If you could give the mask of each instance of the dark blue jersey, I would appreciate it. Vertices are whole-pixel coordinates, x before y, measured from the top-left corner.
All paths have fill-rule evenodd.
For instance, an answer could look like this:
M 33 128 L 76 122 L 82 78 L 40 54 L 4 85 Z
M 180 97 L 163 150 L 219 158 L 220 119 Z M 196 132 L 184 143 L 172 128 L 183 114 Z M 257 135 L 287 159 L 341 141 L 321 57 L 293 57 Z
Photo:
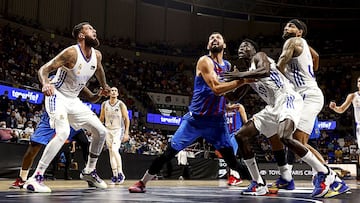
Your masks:
M 223 116 L 225 113 L 226 100 L 224 96 L 218 96 L 214 94 L 214 93 L 204 80 L 202 76 L 196 76 L 194 82 L 194 87 L 193 96 L 189 107 L 189 111 L 194 115 L 205 116 Z M 214 70 L 219 78 L 219 81 L 223 81 L 223 73 L 230 71 L 230 63 L 225 60 L 223 65 L 219 64 L 213 60 L 209 57 L 213 62 L 214 66 Z
M 239 111 L 231 111 L 226 113 L 226 117 L 229 130 L 230 135 L 231 134 L 239 130 L 243 124 L 241 116 Z

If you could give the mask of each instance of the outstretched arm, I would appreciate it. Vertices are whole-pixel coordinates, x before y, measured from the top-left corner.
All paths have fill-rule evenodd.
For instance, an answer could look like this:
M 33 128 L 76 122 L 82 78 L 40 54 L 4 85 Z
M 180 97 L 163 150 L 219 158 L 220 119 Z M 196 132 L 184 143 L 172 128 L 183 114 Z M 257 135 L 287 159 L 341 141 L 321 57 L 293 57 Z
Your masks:
M 270 76 L 270 64 L 271 64 L 267 56 L 264 52 L 258 52 L 253 58 L 253 62 L 254 62 L 256 67 L 253 69 L 251 69 L 248 71 L 241 72 L 236 69 L 232 72 L 230 72 L 224 73 L 224 75 L 225 79 L 230 80 L 245 78 L 251 78 L 256 79 Z
M 343 104 L 341 106 L 337 106 L 335 102 L 330 102 L 329 107 L 329 108 L 333 110 L 337 113 L 342 113 L 346 111 L 349 107 L 350 106 L 353 99 L 354 99 L 355 95 L 354 93 L 349 93 L 347 97 Z
M 214 66 L 210 59 L 206 56 L 204 56 L 199 59 L 196 69 L 196 74 L 203 77 L 204 80 L 211 89 L 216 95 L 221 95 L 234 89 L 241 86 L 242 85 L 247 83 L 249 81 L 241 80 L 235 80 L 228 82 L 220 82 L 214 70 Z

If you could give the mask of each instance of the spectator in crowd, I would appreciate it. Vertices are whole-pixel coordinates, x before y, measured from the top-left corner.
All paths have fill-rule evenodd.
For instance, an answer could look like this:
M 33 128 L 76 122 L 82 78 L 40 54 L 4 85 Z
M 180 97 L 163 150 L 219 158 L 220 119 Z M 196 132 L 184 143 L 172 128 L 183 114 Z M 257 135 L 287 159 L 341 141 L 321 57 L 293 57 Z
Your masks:
M 16 113 L 15 111 L 11 111 L 10 115 L 11 116 L 7 117 L 6 122 L 6 126 L 10 128 L 14 129 L 18 128 L 18 122 L 16 118 Z
M 23 132 L 23 138 L 28 139 L 30 139 L 30 137 L 34 132 L 35 131 L 34 126 L 32 121 L 27 121 L 26 126 Z
M 6 90 L 2 96 L 1 94 L 0 101 L 0 112 L 6 112 L 9 107 L 10 107 L 9 104 L 9 100 L 10 102 L 8 95 L 8 91 Z

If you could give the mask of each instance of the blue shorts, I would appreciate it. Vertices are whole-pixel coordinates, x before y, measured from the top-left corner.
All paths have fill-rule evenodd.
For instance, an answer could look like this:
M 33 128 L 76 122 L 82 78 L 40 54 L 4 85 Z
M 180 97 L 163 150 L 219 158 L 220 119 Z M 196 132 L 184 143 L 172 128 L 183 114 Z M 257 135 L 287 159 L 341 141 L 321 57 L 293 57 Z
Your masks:
M 51 139 L 55 136 L 55 130 L 49 127 L 51 126 L 48 126 L 48 127 L 43 125 L 35 129 L 34 133 L 31 135 L 30 140 L 31 142 L 35 142 L 40 144 L 47 145 Z
M 183 116 L 182 122 L 177 130 L 173 136 L 171 140 L 171 145 L 175 150 L 180 151 L 195 142 L 197 138 L 201 137 L 205 139 L 209 143 L 213 145 L 217 149 L 231 147 L 228 126 L 227 127 L 225 116 L 216 116 L 208 117 L 191 115 L 191 113 L 188 113 Z
M 50 141 L 56 134 L 55 129 L 50 128 L 50 126 L 46 126 L 42 125 L 37 128 L 36 129 L 30 138 L 30 141 L 33 142 L 38 143 L 43 145 L 47 145 Z M 71 141 L 75 135 L 77 135 L 80 130 L 81 132 L 81 129 L 76 131 L 71 126 L 70 130 L 70 134 L 68 138 L 68 140 L 70 140 Z

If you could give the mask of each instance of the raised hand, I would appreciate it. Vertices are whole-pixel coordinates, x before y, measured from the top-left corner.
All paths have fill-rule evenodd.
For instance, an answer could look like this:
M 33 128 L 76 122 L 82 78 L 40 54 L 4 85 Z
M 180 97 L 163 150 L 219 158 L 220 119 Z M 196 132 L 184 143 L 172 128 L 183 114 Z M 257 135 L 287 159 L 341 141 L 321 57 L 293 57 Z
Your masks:
M 102 92 L 103 96 L 107 96 L 106 97 L 110 95 L 111 89 L 112 88 L 108 85 L 106 85 L 105 88 L 103 88 Z

